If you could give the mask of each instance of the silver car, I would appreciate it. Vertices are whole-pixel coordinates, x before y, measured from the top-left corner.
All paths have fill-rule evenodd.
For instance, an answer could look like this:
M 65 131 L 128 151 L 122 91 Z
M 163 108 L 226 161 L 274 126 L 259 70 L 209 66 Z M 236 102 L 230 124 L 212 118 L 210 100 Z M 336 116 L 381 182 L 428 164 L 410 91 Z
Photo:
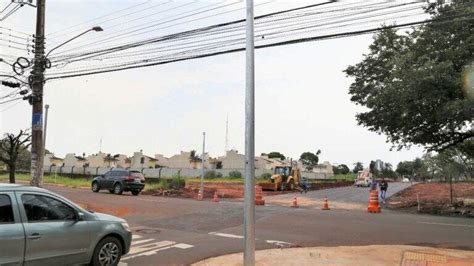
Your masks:
M 0 184 L 0 265 L 80 265 L 84 264 L 99 265 L 117 265 L 122 255 L 128 253 L 131 244 L 132 234 L 126 221 L 120 218 L 109 215 L 87 211 L 61 196 L 47 190 L 28 186 L 4 184 Z

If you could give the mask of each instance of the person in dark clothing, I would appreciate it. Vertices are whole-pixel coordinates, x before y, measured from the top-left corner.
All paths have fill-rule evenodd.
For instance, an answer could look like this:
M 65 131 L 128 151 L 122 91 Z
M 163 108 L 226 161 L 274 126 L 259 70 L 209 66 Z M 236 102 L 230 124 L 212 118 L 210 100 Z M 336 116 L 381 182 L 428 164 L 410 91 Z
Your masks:
M 385 204 L 386 193 L 388 188 L 388 184 L 386 180 L 385 181 L 383 177 L 379 185 L 380 186 L 381 196 L 382 202 Z

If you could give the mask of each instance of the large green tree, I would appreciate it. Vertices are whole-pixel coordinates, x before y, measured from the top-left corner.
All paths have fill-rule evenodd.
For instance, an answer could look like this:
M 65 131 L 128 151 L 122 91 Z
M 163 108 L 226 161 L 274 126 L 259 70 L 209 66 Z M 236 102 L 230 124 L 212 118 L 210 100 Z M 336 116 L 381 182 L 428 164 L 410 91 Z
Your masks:
M 310 171 L 315 167 L 316 167 L 319 161 L 319 157 L 318 156 L 321 152 L 319 149 L 316 153 L 308 152 L 301 153 L 300 160 L 304 166 L 305 166 L 306 170 Z
M 271 152 L 265 155 L 269 156 L 267 157 L 270 158 L 276 158 L 281 160 L 285 160 L 286 158 L 282 153 L 273 151 L 274 152 Z
M 413 145 L 420 145 L 430 150 L 440 151 L 450 147 L 458 147 L 463 145 L 470 139 L 474 138 L 473 118 L 474 114 L 474 98 L 468 94 L 472 88 L 466 88 L 463 79 L 473 61 L 474 47 L 474 6 L 467 1 L 455 1 L 454 4 L 442 6 L 431 12 L 433 21 L 407 33 L 399 34 L 395 29 L 385 29 L 375 35 L 373 43 L 369 46 L 369 52 L 360 63 L 348 67 L 344 72 L 350 77 L 356 78 L 350 87 L 351 101 L 369 109 L 356 115 L 358 123 L 379 134 L 385 134 L 393 145 L 399 149 Z

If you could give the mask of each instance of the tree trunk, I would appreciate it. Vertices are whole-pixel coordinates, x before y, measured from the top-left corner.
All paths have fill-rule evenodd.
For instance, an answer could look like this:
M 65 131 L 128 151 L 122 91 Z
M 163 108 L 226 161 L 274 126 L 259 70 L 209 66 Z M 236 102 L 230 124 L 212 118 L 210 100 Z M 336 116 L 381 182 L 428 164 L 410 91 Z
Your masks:
M 452 180 L 452 176 L 449 177 L 450 183 L 450 204 L 453 205 L 453 193 Z
M 9 179 L 10 183 L 15 183 L 15 169 L 16 171 L 15 167 L 8 167 L 9 169 Z

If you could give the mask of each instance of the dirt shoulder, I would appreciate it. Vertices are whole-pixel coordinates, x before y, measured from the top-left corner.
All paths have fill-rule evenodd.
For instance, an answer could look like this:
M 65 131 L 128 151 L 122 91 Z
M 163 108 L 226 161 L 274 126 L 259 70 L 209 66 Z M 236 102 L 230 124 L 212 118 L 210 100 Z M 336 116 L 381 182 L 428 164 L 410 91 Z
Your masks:
M 446 265 L 469 266 L 474 264 L 474 253 L 471 251 L 465 251 L 424 247 L 397 245 L 393 246 L 377 245 L 363 246 L 351 247 L 352 246 L 330 247 L 297 248 L 285 249 L 276 249 L 256 251 L 255 265 L 336 265 L 342 266 L 363 265 L 371 266 L 390 265 L 414 266 L 412 265 L 441 266 Z M 208 265 L 243 265 L 243 253 L 238 253 L 209 259 L 193 264 L 201 266 Z
M 450 185 L 447 183 L 420 183 L 406 189 L 392 196 L 388 201 L 386 207 L 390 209 L 406 211 L 416 213 L 416 212 L 429 214 L 453 216 L 474 217 L 474 183 L 453 183 L 453 203 L 450 202 Z

